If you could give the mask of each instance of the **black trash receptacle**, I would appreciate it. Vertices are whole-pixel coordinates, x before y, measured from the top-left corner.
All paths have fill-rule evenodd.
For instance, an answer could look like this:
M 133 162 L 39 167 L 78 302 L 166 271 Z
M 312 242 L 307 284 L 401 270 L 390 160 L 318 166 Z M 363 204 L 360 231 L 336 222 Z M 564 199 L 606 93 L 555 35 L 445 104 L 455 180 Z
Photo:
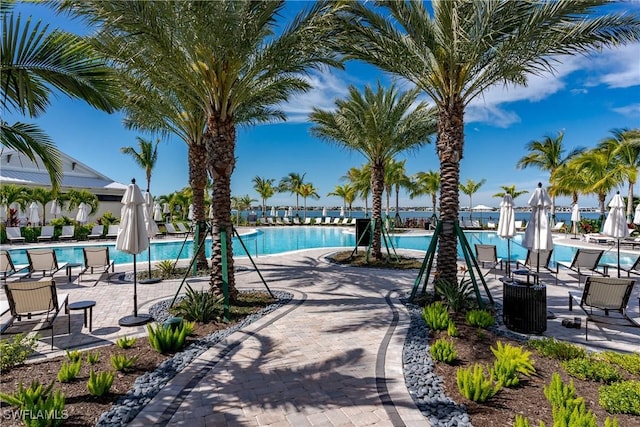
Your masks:
M 356 244 L 359 246 L 368 246 L 371 240 L 370 219 L 356 219 Z
M 511 330 L 518 332 L 529 334 L 540 334 L 547 330 L 546 286 L 541 284 L 533 285 L 505 280 L 503 283 L 503 319 L 506 327 Z

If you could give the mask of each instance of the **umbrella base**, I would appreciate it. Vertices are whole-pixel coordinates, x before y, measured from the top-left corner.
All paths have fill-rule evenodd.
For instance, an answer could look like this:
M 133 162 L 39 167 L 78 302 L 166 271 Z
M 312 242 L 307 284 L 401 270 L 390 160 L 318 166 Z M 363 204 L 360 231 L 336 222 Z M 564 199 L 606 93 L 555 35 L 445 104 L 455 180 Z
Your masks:
M 119 321 L 119 325 L 122 326 L 130 327 L 144 325 L 152 320 L 152 316 L 147 314 L 139 314 L 136 316 L 132 316 L 134 315 L 122 317 Z
M 158 278 L 151 278 L 149 279 L 139 280 L 138 283 L 141 284 L 153 284 L 158 283 L 162 281 L 162 279 Z

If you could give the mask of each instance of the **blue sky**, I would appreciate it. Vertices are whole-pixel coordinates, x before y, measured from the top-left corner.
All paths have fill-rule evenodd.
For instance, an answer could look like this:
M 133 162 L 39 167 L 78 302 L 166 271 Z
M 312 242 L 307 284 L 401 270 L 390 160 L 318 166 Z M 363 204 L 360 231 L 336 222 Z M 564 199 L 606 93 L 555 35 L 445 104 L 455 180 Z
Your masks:
M 555 75 L 531 76 L 526 87 L 493 87 L 469 106 L 465 115 L 465 150 L 461 165 L 461 181 L 487 179 L 485 183 L 473 197 L 473 205 L 482 204 L 498 206 L 500 199 L 492 197 L 502 185 L 516 185 L 517 189 L 533 190 L 538 182 L 548 182 L 548 173 L 534 169 L 516 170 L 516 162 L 526 154 L 525 146 L 528 142 L 565 131 L 564 143 L 569 150 L 577 146 L 591 147 L 610 135 L 611 129 L 640 127 L 640 43 L 603 52 L 593 57 L 572 56 L 559 58 Z M 364 63 L 349 63 L 345 70 L 324 70 L 309 76 L 314 88 L 310 92 L 297 96 L 282 107 L 288 115 L 288 122 L 238 129 L 236 154 L 238 161 L 232 180 L 232 195 L 247 195 L 260 200 L 251 183 L 254 176 L 279 180 L 291 172 L 305 174 L 305 181 L 315 184 L 321 199 L 308 201 L 308 206 L 340 206 L 341 199 L 327 196 L 336 186 L 346 184 L 341 178 L 351 167 L 364 165 L 365 159 L 359 153 L 345 151 L 310 136 L 307 116 L 313 107 L 329 109 L 334 106 L 334 99 L 345 97 L 349 86 L 375 85 L 378 78 L 385 84 L 393 79 Z M 59 94 L 44 115 L 35 119 L 23 119 L 7 114 L 6 121 L 22 120 L 36 123 L 45 130 L 62 151 L 121 183 L 128 183 L 133 176 L 140 182 L 144 181 L 144 172 L 127 156 L 120 152 L 120 147 L 136 146 L 136 136 L 151 136 L 123 129 L 121 114 L 106 114 Z M 154 195 L 165 194 L 188 186 L 186 146 L 179 138 L 168 138 L 161 141 L 158 162 L 152 177 L 151 190 Z M 439 169 L 433 143 L 405 156 L 407 173 Z M 55 14 L 43 6 L 17 5 L 16 10 L 72 32 L 82 31 L 79 25 Z M 282 192 L 269 199 L 268 203 L 283 206 L 295 204 L 295 197 Z M 401 206 L 430 206 L 431 200 L 427 197 L 411 200 L 402 193 L 400 202 Z M 580 206 L 597 206 L 595 196 L 580 196 Z M 632 2 L 619 5 L 640 14 L 640 2 Z M 516 198 L 516 205 L 525 206 L 528 196 Z M 468 196 L 461 194 L 461 206 L 468 206 Z M 568 205 L 571 200 L 559 198 L 558 205 Z M 640 186 L 636 184 L 635 193 L 640 194 Z M 627 192 L 626 186 L 620 189 L 624 196 Z M 363 205 L 361 199 L 354 205 Z

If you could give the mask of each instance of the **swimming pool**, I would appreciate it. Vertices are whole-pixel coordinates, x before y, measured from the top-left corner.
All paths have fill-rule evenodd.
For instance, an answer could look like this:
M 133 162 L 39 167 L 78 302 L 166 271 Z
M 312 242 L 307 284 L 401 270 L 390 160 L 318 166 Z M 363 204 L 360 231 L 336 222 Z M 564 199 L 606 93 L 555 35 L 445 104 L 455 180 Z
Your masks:
M 328 247 L 338 247 L 353 248 L 355 244 L 354 228 L 328 227 L 292 227 L 263 228 L 242 235 L 242 240 L 252 257 L 274 254 L 305 249 Z M 191 259 L 194 249 L 190 240 L 184 246 L 182 241 L 160 241 L 151 242 L 151 260 L 176 259 L 179 253 L 181 259 Z M 475 243 L 496 245 L 499 257 L 507 259 L 507 241 L 501 238 L 494 232 L 464 232 L 472 249 Z M 395 248 L 425 251 L 428 247 L 432 236 L 420 235 L 393 235 L 390 240 Z M 83 263 L 82 245 L 54 247 L 59 262 Z M 114 241 L 97 243 L 102 246 L 109 246 L 110 257 L 117 264 L 132 263 L 133 256 L 116 250 Z M 552 261 L 570 261 L 578 248 L 555 244 Z M 523 234 L 518 234 L 511 241 L 511 259 L 525 259 L 527 251 L 522 245 Z M 15 264 L 27 264 L 26 249 L 10 249 L 11 256 Z M 616 251 L 614 247 L 602 247 L 606 250 L 601 262 L 616 263 Z M 247 256 L 241 244 L 234 237 L 233 250 L 235 256 Z M 621 264 L 631 264 L 635 259 L 635 255 L 621 252 Z M 148 261 L 148 250 L 136 256 L 137 262 Z M 211 251 L 210 239 L 205 245 L 205 253 L 209 258 Z M 458 251 L 461 258 L 462 253 L 459 245 Z

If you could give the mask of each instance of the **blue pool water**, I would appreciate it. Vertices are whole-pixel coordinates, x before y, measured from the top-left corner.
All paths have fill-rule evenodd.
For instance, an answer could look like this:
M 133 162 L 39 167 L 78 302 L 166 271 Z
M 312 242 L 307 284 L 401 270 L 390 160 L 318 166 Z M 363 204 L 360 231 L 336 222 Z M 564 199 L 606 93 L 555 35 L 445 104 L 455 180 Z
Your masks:
M 328 247 L 342 247 L 353 248 L 355 244 L 354 228 L 326 227 L 277 227 L 275 228 L 264 228 L 242 236 L 244 244 L 252 257 L 305 249 Z M 194 250 L 192 242 L 188 240 L 184 247 L 182 242 L 170 241 L 154 241 L 151 246 L 151 261 L 169 259 L 191 259 Z M 507 241 L 498 236 L 493 232 L 464 232 L 472 249 L 475 243 L 496 245 L 499 257 L 507 259 Z M 420 236 L 398 235 L 391 237 L 391 242 L 395 248 L 420 250 L 424 251 L 428 248 L 431 236 Z M 55 247 L 58 262 L 83 263 L 82 246 L 73 246 Z M 552 261 L 571 261 L 577 248 L 561 245 L 555 245 Z M 132 255 L 115 250 L 115 242 L 99 242 L 103 246 L 109 246 L 110 256 L 117 264 L 131 263 L 133 259 Z M 511 259 L 522 259 L 526 257 L 527 250 L 521 246 L 523 234 L 519 234 L 511 240 Z M 27 264 L 26 250 L 22 249 L 10 249 L 10 253 L 15 264 Z M 616 247 L 602 247 L 606 250 L 601 262 L 616 263 Z M 238 238 L 234 238 L 233 249 L 235 256 L 247 256 Z M 636 260 L 636 256 L 621 251 L 621 264 L 629 264 Z M 136 256 L 137 262 L 148 261 L 148 251 L 146 250 Z M 211 252 L 211 244 L 208 240 L 204 248 L 208 258 Z M 462 256 L 460 246 L 458 255 Z

